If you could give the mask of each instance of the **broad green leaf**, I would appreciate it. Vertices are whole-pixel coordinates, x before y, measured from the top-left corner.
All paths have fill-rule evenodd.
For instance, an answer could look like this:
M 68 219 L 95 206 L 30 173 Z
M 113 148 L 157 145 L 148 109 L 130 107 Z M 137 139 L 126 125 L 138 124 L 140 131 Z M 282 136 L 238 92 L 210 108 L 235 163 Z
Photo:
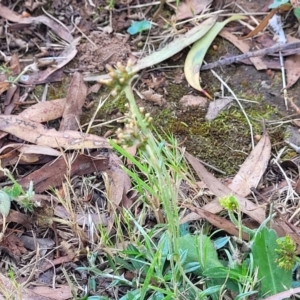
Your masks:
M 13 183 L 15 184 L 11 187 L 7 187 L 3 188 L 4 192 L 8 194 L 12 199 L 14 199 L 23 194 L 24 192 L 22 186 L 17 183 Z
M 4 216 L 6 217 L 9 214 L 11 205 L 11 200 L 8 194 L 3 191 L 0 191 L 0 213 Z
M 215 23 L 213 27 L 209 30 L 207 34 L 206 34 L 196 42 L 194 44 L 190 50 L 186 58 L 185 63 L 184 70 L 185 76 L 189 84 L 194 88 L 204 93 L 207 97 L 211 98 L 202 88 L 200 84 L 200 69 L 204 59 L 206 53 L 211 44 L 214 40 L 218 34 L 223 28 L 226 24 L 232 21 L 237 20 L 244 18 L 243 16 L 235 15 L 222 22 Z
M 184 264 L 192 263 L 193 262 L 198 262 L 202 268 L 196 270 L 194 273 L 197 275 L 201 275 L 202 272 L 208 269 L 212 268 L 223 267 L 223 265 L 219 262 L 217 253 L 212 242 L 208 236 L 202 234 L 198 235 L 186 235 L 179 238 L 179 249 L 183 251 L 187 251 L 186 258 Z
M 253 256 L 254 265 L 258 267 L 258 277 L 261 281 L 261 286 L 260 290 L 262 295 L 273 295 L 291 288 L 292 280 L 292 270 L 289 271 L 279 267 L 275 261 L 279 257 L 275 251 L 276 248 L 278 248 L 278 244 L 276 243 L 277 235 L 275 231 L 267 228 L 263 227 L 255 236 L 253 240 L 252 252 Z
M 148 30 L 151 28 L 151 24 L 150 22 L 146 20 L 141 20 L 143 21 L 134 21 L 131 25 L 127 30 L 127 31 L 130 35 L 134 35 L 143 31 Z

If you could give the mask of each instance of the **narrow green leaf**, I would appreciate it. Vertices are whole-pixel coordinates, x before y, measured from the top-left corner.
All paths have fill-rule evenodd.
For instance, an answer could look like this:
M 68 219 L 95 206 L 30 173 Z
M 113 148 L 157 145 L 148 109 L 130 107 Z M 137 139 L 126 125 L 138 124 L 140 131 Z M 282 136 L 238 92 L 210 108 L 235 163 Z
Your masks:
M 237 281 L 247 280 L 251 280 L 247 276 L 242 274 L 237 270 L 231 269 L 224 267 L 218 267 L 216 268 L 212 268 L 207 270 L 203 272 L 203 275 L 208 277 L 211 278 L 217 279 L 222 278 L 227 278 L 227 277 Z
M 140 60 L 137 64 L 133 66 L 132 71 L 137 72 L 145 68 L 150 67 L 159 63 L 171 57 L 176 54 L 182 50 L 186 47 L 192 44 L 206 34 L 216 22 L 216 17 L 211 17 L 189 31 L 185 34 L 176 38 L 170 43 L 162 49 L 153 53 L 146 57 Z
M 202 92 L 207 96 L 211 98 L 202 88 L 200 84 L 200 69 L 204 59 L 206 53 L 211 44 L 214 40 L 218 34 L 223 28 L 226 24 L 232 21 L 237 20 L 244 18 L 243 16 L 235 15 L 222 22 L 215 23 L 213 27 L 200 39 L 196 42 L 194 44 L 190 50 L 186 58 L 185 63 L 184 70 L 185 76 L 189 84 L 194 88 Z
M 254 265 L 258 267 L 258 276 L 261 281 L 261 290 L 262 295 L 273 295 L 291 288 L 292 280 L 292 270 L 289 271 L 279 267 L 275 261 L 279 257 L 275 251 L 278 246 L 276 242 L 277 236 L 276 231 L 263 227 L 255 236 L 253 242 L 252 250 Z
M 11 203 L 11 201 L 9 195 L 3 191 L 0 191 L 0 212 L 3 216 L 7 217 L 10 211 Z

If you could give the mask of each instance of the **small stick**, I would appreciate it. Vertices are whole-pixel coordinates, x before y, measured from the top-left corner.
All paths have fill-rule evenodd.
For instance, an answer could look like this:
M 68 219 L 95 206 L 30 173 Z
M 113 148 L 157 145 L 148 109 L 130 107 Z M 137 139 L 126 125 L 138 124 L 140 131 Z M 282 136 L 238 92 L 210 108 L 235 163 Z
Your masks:
M 286 84 L 285 70 L 283 58 L 281 50 L 279 53 L 280 64 L 282 77 L 283 90 L 282 88 L 283 92 L 284 99 L 286 110 L 288 110 L 288 98 Z
M 205 70 L 214 68 L 219 66 L 231 64 L 251 57 L 263 56 L 273 54 L 278 51 L 293 50 L 295 50 L 291 52 L 291 54 L 295 54 L 299 52 L 300 52 L 300 42 L 293 42 L 295 43 L 281 44 L 277 44 L 269 48 L 265 48 L 260 50 L 249 52 L 233 57 L 225 58 L 216 62 L 210 63 L 201 67 L 201 70 Z

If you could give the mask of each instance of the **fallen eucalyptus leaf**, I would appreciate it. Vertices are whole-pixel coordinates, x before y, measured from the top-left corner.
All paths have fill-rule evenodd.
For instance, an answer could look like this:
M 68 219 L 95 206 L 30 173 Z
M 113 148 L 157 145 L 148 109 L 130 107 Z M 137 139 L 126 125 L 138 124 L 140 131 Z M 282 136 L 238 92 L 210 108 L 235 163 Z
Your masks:
M 75 72 L 69 86 L 67 93 L 66 99 L 66 103 L 62 117 L 62 119 L 60 124 L 59 131 L 72 130 L 78 130 L 79 125 L 80 121 L 80 117 L 82 112 L 82 108 L 86 99 L 87 93 L 87 87 L 84 82 L 82 76 L 79 72 Z
M 237 194 L 228 187 L 222 183 L 209 172 L 206 169 L 200 162 L 199 160 L 187 152 L 185 154 L 186 158 L 193 168 L 199 177 L 207 186 L 212 193 L 218 198 L 225 197 L 225 196 L 234 195 L 238 201 L 241 211 L 251 217 L 259 223 L 262 223 L 265 219 L 265 210 L 263 207 L 259 207 L 255 204 L 249 200 Z M 202 209 L 205 209 L 213 213 L 218 213 L 224 209 L 219 203 L 214 206 L 214 211 L 213 211 L 206 207 L 210 204 L 205 205 Z
M 5 151 L 11 151 L 14 149 L 20 153 L 23 154 L 39 154 L 53 156 L 60 156 L 61 154 L 61 152 L 50 147 L 34 145 L 32 145 L 21 143 L 13 143 L 6 145 L 0 149 L 0 154 Z
M 59 132 L 54 129 L 46 129 L 43 125 L 18 116 L 10 115 L 0 115 L 0 130 L 7 132 L 14 135 L 19 138 L 31 143 L 43 146 L 48 146 L 54 148 L 62 148 L 70 150 L 73 149 L 81 149 L 106 148 L 110 148 L 109 142 L 105 138 L 90 134 L 86 134 L 75 131 L 68 130 L 61 132 Z
M 71 42 L 73 41 L 73 37 L 68 29 L 55 21 L 46 16 L 42 15 L 41 16 L 24 18 L 21 14 L 18 14 L 11 10 L 7 7 L 1 4 L 0 5 L 0 16 L 5 19 L 9 21 L 14 22 L 20 24 L 33 24 L 42 23 L 52 29 L 54 33 L 55 33 L 61 38 L 70 43 Z
M 46 70 L 43 70 L 23 75 L 20 78 L 20 82 L 21 82 L 28 85 L 36 84 L 40 84 L 42 83 L 48 78 L 68 63 L 76 56 L 77 52 L 77 51 L 76 47 L 79 42 L 81 38 L 79 37 L 72 41 L 56 59 L 57 59 L 57 63 L 53 66 L 49 66 Z
M 256 188 L 263 174 L 264 174 L 269 162 L 271 154 L 271 142 L 269 136 L 266 131 L 258 143 L 241 166 L 240 169 L 228 187 L 233 191 L 241 196 L 245 197 L 251 193 L 251 189 L 252 187 Z
M 193 18 L 196 15 L 200 13 L 209 6 L 212 2 L 212 0 L 200 0 L 202 1 L 196 0 L 188 0 L 184 2 L 180 2 L 180 3 L 177 10 L 176 21 L 181 20 L 189 18 Z
M 62 99 L 57 99 L 49 101 L 41 102 L 39 102 L 35 104 L 30 106 L 23 111 L 18 115 L 22 117 L 23 118 L 25 118 L 35 122 L 42 123 L 60 118 L 63 114 L 65 105 L 66 105 L 66 98 L 60 98 Z
M 66 98 L 61 98 L 63 99 L 57 99 L 49 101 L 41 102 L 35 104 L 27 108 L 19 114 L 20 117 L 28 119 L 35 122 L 42 123 L 59 118 L 62 116 L 66 102 Z M 0 139 L 1 139 L 7 135 L 8 133 L 4 132 L 0 132 Z

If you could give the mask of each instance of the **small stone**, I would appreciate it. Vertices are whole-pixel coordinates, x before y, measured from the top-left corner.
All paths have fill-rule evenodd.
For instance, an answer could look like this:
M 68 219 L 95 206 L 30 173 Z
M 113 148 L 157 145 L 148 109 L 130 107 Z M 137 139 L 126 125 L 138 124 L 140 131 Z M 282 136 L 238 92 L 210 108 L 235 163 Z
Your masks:
M 193 106 L 195 106 L 206 107 L 207 105 L 208 100 L 205 97 L 199 96 L 190 95 L 186 95 L 182 97 L 179 102 L 180 102 L 180 104 L 186 107 Z
M 257 142 L 258 141 L 261 139 L 261 135 L 258 134 L 254 136 L 254 138 Z
M 222 110 L 226 109 L 233 100 L 232 98 L 223 98 L 213 101 L 210 102 L 207 113 L 205 117 L 205 118 L 207 121 L 211 121 L 215 119 Z

